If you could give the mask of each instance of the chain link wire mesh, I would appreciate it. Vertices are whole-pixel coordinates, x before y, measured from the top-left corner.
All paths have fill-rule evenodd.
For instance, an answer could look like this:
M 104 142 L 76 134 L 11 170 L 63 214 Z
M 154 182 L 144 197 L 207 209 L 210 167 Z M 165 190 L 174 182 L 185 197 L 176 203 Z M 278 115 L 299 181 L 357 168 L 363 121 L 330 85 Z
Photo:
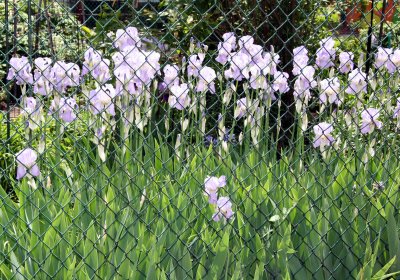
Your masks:
M 399 217 L 399 151 L 400 103 L 398 90 L 400 59 L 398 25 L 400 6 L 396 1 L 313 1 L 286 0 L 206 1 L 88 1 L 6 0 L 1 3 L 0 74 L 1 136 L 0 163 L 0 271 L 2 279 L 383 279 L 396 279 L 400 268 Z

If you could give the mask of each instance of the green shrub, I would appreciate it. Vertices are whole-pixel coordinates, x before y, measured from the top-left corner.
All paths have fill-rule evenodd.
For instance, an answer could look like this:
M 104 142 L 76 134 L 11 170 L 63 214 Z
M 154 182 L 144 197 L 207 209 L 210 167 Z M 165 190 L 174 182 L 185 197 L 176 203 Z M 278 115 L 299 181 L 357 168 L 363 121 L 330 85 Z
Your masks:
M 80 57 L 86 46 L 80 31 L 80 25 L 75 16 L 70 13 L 67 7 L 54 1 L 48 1 L 48 6 L 44 7 L 38 8 L 38 1 L 32 1 L 31 8 L 31 25 L 28 25 L 29 22 L 27 1 L 16 0 L 14 1 L 17 12 L 14 16 L 14 6 L 13 1 L 9 1 L 8 14 L 8 26 L 5 25 L 5 13 L 0 13 L 0 25 L 2 30 L 8 30 L 9 40 L 9 48 L 6 50 L 6 36 L 0 36 L 0 80 L 3 79 L 7 71 L 6 56 L 12 56 L 15 52 L 26 57 L 29 53 L 33 56 L 53 56 L 59 60 L 66 60 L 75 61 Z M 17 24 L 16 33 L 16 45 L 13 50 L 14 24 L 15 19 Z M 5 4 L 4 1 L 0 3 L 0 10 L 5 12 Z

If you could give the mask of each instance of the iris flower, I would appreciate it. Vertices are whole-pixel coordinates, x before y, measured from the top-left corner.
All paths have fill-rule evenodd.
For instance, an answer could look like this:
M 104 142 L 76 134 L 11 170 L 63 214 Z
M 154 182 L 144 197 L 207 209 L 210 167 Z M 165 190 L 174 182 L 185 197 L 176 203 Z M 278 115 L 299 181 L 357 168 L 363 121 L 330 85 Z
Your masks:
M 247 98 L 242 98 L 236 101 L 236 107 L 234 113 L 234 117 L 235 119 L 239 119 L 243 117 L 247 112 L 248 111 L 247 102 Z
M 232 56 L 229 69 L 225 70 L 224 74 L 226 79 L 233 79 L 239 81 L 241 81 L 243 78 L 248 79 L 250 78 L 250 67 L 251 57 L 247 54 L 241 52 L 237 52 Z
M 274 75 L 274 79 L 272 87 L 275 92 L 278 92 L 282 94 L 288 92 L 290 88 L 289 89 L 288 82 L 289 74 L 285 72 L 283 72 L 277 71 Z
M 335 140 L 331 134 L 333 131 L 333 127 L 331 124 L 324 122 L 314 125 L 313 129 L 315 134 L 315 138 L 313 144 L 314 148 L 320 147 L 321 151 L 323 151 L 326 146 L 331 146 Z
M 315 69 L 311 66 L 307 66 L 303 69 L 302 69 L 301 73 L 297 78 L 294 85 L 294 93 L 293 93 L 296 98 L 301 100 L 305 99 L 309 100 L 311 97 L 310 89 L 311 89 L 317 86 L 317 84 L 315 80 L 314 79 Z
M 172 65 L 167 64 L 163 69 L 164 75 L 164 83 L 169 87 L 173 86 L 174 85 L 178 85 L 179 83 L 179 68 L 176 64 Z
M 210 92 L 214 94 L 215 94 L 215 85 L 214 80 L 217 78 L 215 70 L 210 67 L 206 66 L 200 70 L 199 75 L 199 80 L 197 84 L 196 91 L 199 92 L 204 92 L 208 90 L 212 91 Z
M 187 73 L 188 77 L 198 77 L 200 69 L 202 68 L 202 64 L 204 60 L 205 56 L 205 54 L 203 53 L 198 53 L 200 54 L 191 55 L 188 60 Z
M 34 78 L 34 85 L 33 89 L 34 93 L 39 94 L 45 96 L 49 95 L 53 89 L 52 78 L 52 66 L 51 68 L 52 60 L 49 58 L 44 57 L 40 57 L 36 59 L 35 58 L 34 65 L 35 63 Z
M 77 104 L 74 98 L 62 98 L 60 99 L 59 112 L 59 116 L 64 122 L 69 123 L 75 120 L 76 118 L 75 109 L 76 111 L 77 105 Z
M 189 92 L 188 86 L 185 82 L 180 85 L 175 85 L 170 88 L 171 94 L 169 97 L 168 101 L 171 108 L 176 108 L 174 109 L 182 110 L 188 106 L 190 105 L 191 100 L 188 94 Z
M 225 186 L 226 184 L 226 178 L 225 176 L 215 177 L 209 177 L 209 176 L 205 179 L 204 183 L 205 189 L 205 193 L 209 198 L 209 203 L 214 204 L 216 204 L 217 203 L 218 195 L 217 193 L 219 188 L 221 188 Z
M 348 73 L 353 70 L 354 66 L 354 61 L 353 63 L 354 55 L 352 52 L 341 52 L 339 56 L 340 65 L 339 68 L 339 72 L 344 73 Z
M 372 133 L 375 129 L 375 128 L 380 129 L 382 128 L 382 122 L 378 120 L 378 119 L 380 115 L 379 110 L 374 108 L 368 108 L 361 113 L 362 121 L 360 130 L 362 134 L 368 134 Z
M 137 28 L 133 27 L 129 27 L 124 30 L 119 28 L 116 32 L 115 39 L 113 45 L 117 48 L 122 51 L 126 48 L 129 47 L 141 47 L 141 42 Z
M 346 93 L 351 94 L 356 94 L 365 93 L 367 89 L 366 74 L 361 70 L 357 68 L 349 73 L 348 79 L 349 83 L 349 87 L 346 89 Z
M 59 93 L 65 93 L 66 89 L 69 87 L 78 86 L 80 81 L 80 69 L 78 65 L 73 63 L 67 63 L 63 61 L 59 61 L 54 64 L 54 65 L 52 69 L 52 76 L 54 85 L 56 89 Z
M 336 49 L 335 51 L 334 45 L 335 43 L 333 38 L 331 36 L 320 41 L 320 48 L 317 50 L 316 55 L 316 65 L 321 69 L 326 69 L 330 67 L 334 66 L 334 62 L 336 54 Z
M 7 80 L 11 80 L 16 79 L 16 84 L 19 85 L 31 84 L 33 83 L 32 68 L 29 62 L 27 57 L 23 56 L 19 58 L 17 57 L 12 57 L 9 62 L 11 68 L 10 68 L 7 76 Z
M 16 157 L 17 163 L 18 164 L 17 171 L 16 179 L 19 180 L 26 176 L 26 175 L 30 175 L 34 177 L 36 177 L 40 175 L 40 171 L 38 166 L 36 163 L 37 157 L 37 153 L 33 150 L 29 148 L 26 148 L 18 153 Z
M 32 97 L 28 97 L 24 98 L 24 113 L 27 117 L 28 118 L 27 123 L 28 127 L 32 130 L 38 128 L 41 116 L 41 111 L 38 105 L 36 98 Z
M 137 91 L 137 88 L 142 88 L 142 86 L 149 86 L 154 79 L 156 74 L 160 69 L 159 59 L 161 54 L 154 51 L 143 51 L 137 48 L 131 47 L 126 47 L 123 52 L 116 53 L 112 56 L 115 66 L 114 73 L 117 78 L 117 91 L 120 92 L 122 87 L 125 87 L 132 94 L 138 95 L 142 91 Z
M 390 48 L 388 48 L 378 47 L 377 53 L 375 55 L 375 60 L 374 64 L 375 68 L 379 69 L 386 65 L 389 60 L 389 58 L 393 52 L 394 51 Z
M 395 49 L 392 54 L 391 53 L 388 60 L 386 63 L 386 67 L 389 73 L 392 74 L 399 70 L 400 64 L 400 49 Z
M 308 55 L 308 51 L 305 46 L 300 46 L 296 48 L 293 51 L 294 58 L 293 59 L 293 67 L 292 74 L 296 76 L 300 74 L 303 68 L 304 69 L 308 64 L 309 59 Z
M 115 98 L 115 89 L 111 84 L 108 84 L 98 87 L 90 92 L 89 101 L 90 99 L 91 106 L 91 110 L 95 115 L 100 113 L 102 112 L 106 112 L 110 115 L 114 116 L 115 115 L 115 111 L 113 101 L 114 96 Z
M 321 103 L 326 104 L 340 104 L 339 91 L 340 93 L 340 83 L 339 78 L 335 77 L 333 78 L 329 78 L 325 79 L 320 82 L 321 90 L 320 99 Z
M 217 202 L 216 208 L 217 208 L 215 213 L 214 213 L 212 217 L 214 221 L 220 221 L 221 218 L 223 218 L 227 220 L 231 218 L 232 217 L 234 213 L 232 209 L 232 204 L 228 197 L 220 197 Z
M 236 47 L 236 38 L 234 34 L 235 33 L 229 32 L 231 33 L 225 33 L 223 36 L 223 42 L 219 42 L 218 47 L 218 55 L 216 59 L 216 61 L 222 64 L 226 64 L 229 60 L 232 54 L 231 54 L 234 50 Z
M 84 57 L 84 61 L 82 69 L 82 76 L 87 75 L 89 72 L 91 75 L 98 83 L 103 84 L 105 83 L 111 78 L 109 66 L 110 66 L 110 60 L 103 58 L 100 52 L 97 51 L 92 48 L 89 48 L 85 53 Z

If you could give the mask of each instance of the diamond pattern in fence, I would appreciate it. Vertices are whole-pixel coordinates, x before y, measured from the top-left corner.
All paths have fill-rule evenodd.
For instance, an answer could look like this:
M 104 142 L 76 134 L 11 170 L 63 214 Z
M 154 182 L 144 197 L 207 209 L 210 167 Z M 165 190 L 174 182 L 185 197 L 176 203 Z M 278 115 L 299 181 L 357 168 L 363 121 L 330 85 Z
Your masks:
M 400 60 L 398 13 L 400 6 L 393 1 L 283 1 L 279 0 L 213 1 L 87 1 L 7 0 L 0 3 L 2 35 L 0 39 L 0 173 L 0 272 L 3 279 L 357 279 L 395 279 L 400 268 L 398 214 L 400 98 L 398 89 Z

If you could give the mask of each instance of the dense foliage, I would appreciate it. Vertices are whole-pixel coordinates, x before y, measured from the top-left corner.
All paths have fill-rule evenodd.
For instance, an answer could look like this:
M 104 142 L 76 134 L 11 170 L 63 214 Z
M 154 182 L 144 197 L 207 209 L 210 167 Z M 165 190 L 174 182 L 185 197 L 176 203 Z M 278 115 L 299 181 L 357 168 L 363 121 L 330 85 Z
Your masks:
M 14 132 L 10 148 L 23 135 L 24 145 L 8 153 L 5 175 L 10 194 L 1 189 L 0 270 L 4 278 L 43 278 L 156 279 L 275 278 L 322 279 L 331 277 L 364 279 L 388 277 L 400 271 L 398 224 L 399 150 L 396 145 L 400 118 L 400 100 L 397 94 L 400 65 L 400 49 L 379 48 L 374 55 L 373 71 L 367 77 L 362 57 L 340 50 L 332 37 L 321 39 L 315 53 L 300 45 L 293 50 L 292 80 L 282 68 L 279 54 L 256 43 L 252 36 L 237 36 L 233 33 L 224 33 L 216 54 L 208 54 L 207 45 L 191 43 L 188 57 L 180 63 L 161 65 L 161 54 L 145 46 L 137 29 L 130 26 L 109 35 L 111 54 L 88 47 L 80 64 L 40 57 L 31 64 L 27 58 L 16 56 L 11 59 L 7 79 L 21 86 L 23 114 L 19 120 L 24 126 Z M 280 147 L 277 142 L 281 136 L 281 100 L 285 94 L 293 95 L 296 111 L 288 147 Z M 215 105 L 206 98 L 209 94 L 218 100 L 219 117 L 207 113 Z M 270 120 L 273 105 L 278 108 L 276 121 Z M 208 66 L 205 57 L 210 57 L 220 69 Z M 26 96 L 29 88 L 35 96 Z
M 5 25 L 5 13 L 0 13 L 0 26 L 3 31 L 0 41 L 0 80 L 3 80 L 7 68 L 5 56 L 11 57 L 15 52 L 21 55 L 33 54 L 33 56 L 53 56 L 59 59 L 71 60 L 74 61 L 81 56 L 82 52 L 86 49 L 80 29 L 80 25 L 74 15 L 70 13 L 67 7 L 56 1 L 47 1 L 48 5 L 44 6 L 44 1 L 31 1 L 31 10 L 29 11 L 27 1 L 15 0 L 17 1 L 8 1 L 8 26 Z M 5 1 L 0 2 L 0 11 L 5 11 Z M 8 45 L 9 49 L 6 49 L 6 33 L 8 29 Z M 16 30 L 14 28 L 14 24 L 16 24 Z M 17 35 L 14 36 L 15 30 Z M 29 20 L 30 13 L 31 17 Z
M 34 58 L 29 50 L 35 47 L 20 37 L 24 47 L 7 62 L 6 79 L 21 90 L 21 116 L 11 121 L 10 138 L 6 133 L 7 122 L 5 114 L 0 115 L 0 184 L 0 278 L 13 279 L 351 279 L 384 279 L 397 276 L 400 270 L 399 213 L 400 150 L 397 145 L 400 126 L 400 48 L 396 45 L 373 49 L 372 70 L 366 74 L 365 49 L 354 44 L 365 35 L 361 29 L 360 37 L 332 37 L 340 23 L 340 12 L 325 1 L 303 1 L 303 14 L 292 7 L 300 1 L 243 1 L 241 6 L 229 7 L 229 1 L 222 0 L 214 6 L 208 1 L 164 1 L 160 3 L 161 11 L 146 14 L 164 19 L 159 39 L 149 36 L 149 28 L 121 27 L 120 13 L 109 19 L 110 8 L 104 7 L 95 29 L 83 28 L 84 34 L 93 45 L 82 52 L 74 18 L 66 31 L 72 38 L 56 55 L 43 46 Z M 293 111 L 284 106 L 286 101 L 293 104 Z M 60 15 L 55 21 L 64 22 Z

